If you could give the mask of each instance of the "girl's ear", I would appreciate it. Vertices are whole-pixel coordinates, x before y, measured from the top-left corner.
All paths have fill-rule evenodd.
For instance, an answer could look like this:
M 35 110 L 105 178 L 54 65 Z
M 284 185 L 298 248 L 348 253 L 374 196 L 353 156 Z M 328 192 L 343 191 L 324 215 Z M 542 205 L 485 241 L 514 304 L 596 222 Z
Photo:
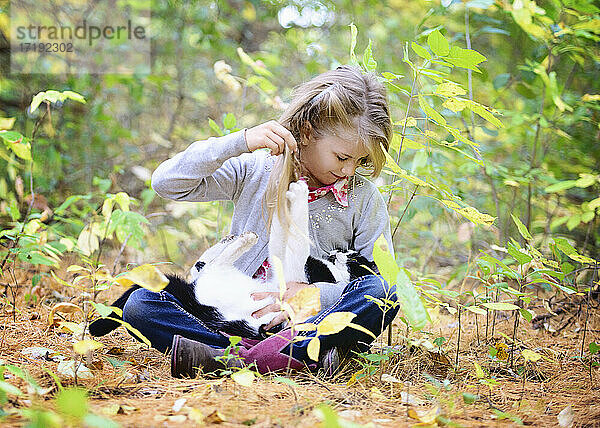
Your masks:
M 300 134 L 301 138 L 300 139 L 300 144 L 307 146 L 310 141 L 312 138 L 312 127 L 309 122 L 305 124 L 305 125 L 301 127 Z

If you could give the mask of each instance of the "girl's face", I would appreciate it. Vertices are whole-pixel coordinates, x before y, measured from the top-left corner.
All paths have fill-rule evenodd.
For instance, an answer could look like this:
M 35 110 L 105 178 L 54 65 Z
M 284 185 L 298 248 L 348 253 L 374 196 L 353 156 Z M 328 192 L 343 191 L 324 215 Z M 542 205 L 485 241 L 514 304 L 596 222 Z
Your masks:
M 309 177 L 308 185 L 312 187 L 319 187 L 332 184 L 338 180 L 345 177 L 349 177 L 353 175 L 357 166 L 367 158 L 368 154 L 365 150 L 361 148 L 358 142 L 350 142 L 334 135 L 327 134 L 323 136 L 312 138 L 310 142 L 302 144 L 300 150 L 300 160 L 304 170 L 303 173 Z

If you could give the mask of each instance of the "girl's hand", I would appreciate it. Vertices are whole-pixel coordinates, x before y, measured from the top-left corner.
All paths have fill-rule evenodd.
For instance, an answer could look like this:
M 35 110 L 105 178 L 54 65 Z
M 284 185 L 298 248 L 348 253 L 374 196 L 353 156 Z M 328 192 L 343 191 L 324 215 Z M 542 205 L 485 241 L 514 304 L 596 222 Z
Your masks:
M 261 148 L 270 148 L 272 155 L 278 155 L 283 153 L 286 144 L 293 153 L 297 150 L 297 143 L 291 132 L 276 121 L 272 120 L 270 121 L 246 130 L 245 136 L 248 149 L 252 152 Z
M 251 315 L 255 318 L 259 318 L 262 316 L 272 312 L 281 312 L 275 316 L 271 322 L 265 326 L 265 330 L 268 330 L 273 327 L 288 319 L 287 312 L 281 310 L 280 305 L 276 302 L 256 311 Z M 283 300 L 286 301 L 293 297 L 300 289 L 311 286 L 311 284 L 291 281 L 286 283 L 287 289 L 283 296 Z M 275 300 L 279 298 L 279 292 L 258 292 L 250 295 L 255 300 L 260 300 L 269 297 L 273 297 Z

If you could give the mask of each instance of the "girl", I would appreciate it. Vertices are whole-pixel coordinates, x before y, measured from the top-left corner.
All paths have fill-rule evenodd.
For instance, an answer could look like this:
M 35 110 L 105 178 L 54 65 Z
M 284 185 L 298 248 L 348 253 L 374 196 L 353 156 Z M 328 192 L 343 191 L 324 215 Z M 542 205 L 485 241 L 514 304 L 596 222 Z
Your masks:
M 392 250 L 390 227 L 384 200 L 375 185 L 355 172 L 357 167 L 364 167 L 374 177 L 378 176 L 385 162 L 385 153 L 391 140 L 392 129 L 385 89 L 373 73 L 364 74 L 357 67 L 342 66 L 318 76 L 295 88 L 290 105 L 277 122 L 273 121 L 221 137 L 192 143 L 187 149 L 159 165 L 152 177 L 152 187 L 162 197 L 183 201 L 233 200 L 235 204 L 230 233 L 236 235 L 249 231 L 257 233 L 260 241 L 233 264 L 242 271 L 256 278 L 264 278 L 271 273 L 267 260 L 270 223 L 276 214 L 284 226 L 290 225 L 285 195 L 291 182 L 304 179 L 309 187 L 310 238 L 315 245 L 310 250 L 313 257 L 326 258 L 330 251 L 354 249 L 369 260 L 373 261 L 373 245 L 382 233 Z M 194 376 L 200 366 L 207 372 L 224 366 L 214 360 L 230 342 L 226 336 L 210 330 L 181 308 L 181 304 L 166 291 L 156 293 L 141 288 L 132 293 L 123 310 L 123 319 L 142 332 L 159 351 L 172 351 L 172 375 L 176 377 Z M 364 295 L 395 301 L 395 291 L 377 275 L 367 275 L 346 284 L 288 282 L 284 299 L 289 299 L 303 287 L 318 286 L 321 292 L 321 312 L 306 321 L 317 324 L 331 312 L 345 311 L 356 313 L 353 323 L 359 324 L 378 336 L 397 314 L 397 308 L 382 309 Z M 228 364 L 235 365 L 255 363 L 261 373 L 287 368 L 318 367 L 307 355 L 308 340 L 292 342 L 289 328 L 256 344 L 244 339 L 239 351 L 240 358 Z M 334 359 L 338 351 L 367 350 L 372 337 L 358 330 L 347 328 L 338 333 L 320 337 L 322 361 Z M 254 313 L 255 318 L 280 309 L 274 303 Z M 283 321 L 284 315 L 279 313 L 266 329 Z M 269 293 L 254 293 L 255 300 L 265 298 Z M 310 332 L 305 335 L 309 338 L 316 332 Z

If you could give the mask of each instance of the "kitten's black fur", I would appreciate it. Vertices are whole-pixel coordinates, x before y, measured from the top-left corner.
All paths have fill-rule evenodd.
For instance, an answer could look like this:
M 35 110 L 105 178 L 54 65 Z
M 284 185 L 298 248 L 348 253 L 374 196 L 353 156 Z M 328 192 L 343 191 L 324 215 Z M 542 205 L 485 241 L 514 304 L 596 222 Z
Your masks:
M 225 320 L 217 308 L 201 304 L 196 300 L 194 292 L 194 284 L 186 281 L 176 275 L 166 274 L 169 281 L 164 290 L 171 294 L 180 302 L 183 309 L 197 318 L 211 330 L 237 336 L 255 339 L 262 339 L 266 337 L 266 332 L 261 328 L 258 334 L 243 320 Z M 347 253 L 347 266 L 350 277 L 350 281 L 363 276 L 379 272 L 375 263 L 368 260 L 355 251 L 351 251 Z M 308 283 L 323 282 L 335 282 L 333 274 L 322 260 L 309 256 L 305 265 L 305 272 Z M 89 331 L 92 336 L 102 336 L 109 333 L 122 324 L 118 322 L 104 317 L 96 320 L 90 324 Z M 133 285 L 111 305 L 122 310 L 132 292 L 142 287 Z M 204 261 L 195 263 L 196 270 L 200 271 L 204 266 Z M 110 318 L 121 319 L 122 318 L 113 311 L 109 316 Z M 268 331 L 275 332 L 283 327 L 280 325 Z M 334 262 L 336 256 L 332 255 L 328 258 L 330 262 Z

